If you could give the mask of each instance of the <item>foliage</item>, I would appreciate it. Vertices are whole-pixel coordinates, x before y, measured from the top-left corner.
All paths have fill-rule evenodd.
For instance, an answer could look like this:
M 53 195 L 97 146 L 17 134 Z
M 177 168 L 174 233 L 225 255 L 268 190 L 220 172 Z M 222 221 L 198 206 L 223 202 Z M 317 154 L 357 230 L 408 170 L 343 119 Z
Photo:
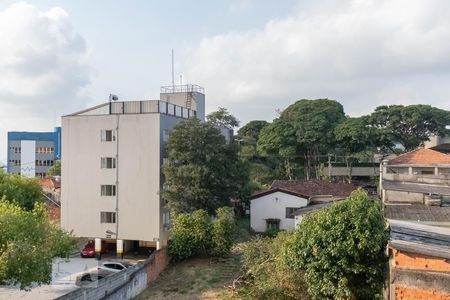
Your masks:
M 61 174 L 61 160 L 56 160 L 53 166 L 48 169 L 47 175 L 50 176 L 60 176 Z
M 238 130 L 238 136 L 239 138 L 245 140 L 242 142 L 247 143 L 256 143 L 259 137 L 259 135 L 262 129 L 263 128 L 268 124 L 270 124 L 266 121 L 262 120 L 253 120 L 248 123 L 242 127 Z
M 32 283 L 49 283 L 51 279 L 52 262 L 52 258 L 58 256 L 65 256 L 73 249 L 74 245 L 73 239 L 65 232 L 49 221 L 44 205 L 36 202 L 34 209 L 30 211 L 25 210 L 18 205 L 7 201 L 3 198 L 0 202 L 0 284 L 19 284 L 22 289 L 26 289 L 30 287 Z
M 304 218 L 295 232 L 294 239 L 285 246 L 284 253 L 284 259 L 293 271 L 304 270 L 309 293 L 316 299 L 373 299 L 379 297 L 386 277 L 387 265 L 387 259 L 385 251 L 389 235 L 383 216 L 380 203 L 376 201 L 369 199 L 367 193 L 360 189 L 353 192 L 348 199 L 316 213 L 308 215 Z
M 232 209 L 228 207 L 221 207 L 216 210 L 217 220 L 213 222 L 204 209 L 197 210 L 190 214 L 186 213 L 182 213 L 175 216 L 170 232 L 170 237 L 169 252 L 172 260 L 176 262 L 185 260 L 192 257 L 199 256 L 225 256 L 229 254 L 232 245 L 234 224 L 234 218 Z
M 0 168 L 0 200 L 3 196 L 9 201 L 17 203 L 19 206 L 29 210 L 33 209 L 35 202 L 42 202 L 42 189 L 38 182 L 35 178 L 27 178 L 19 175 L 13 174 L 6 174 Z
M 301 271 L 292 272 L 283 262 L 283 247 L 288 241 L 292 239 L 292 234 L 285 232 L 280 232 L 275 238 L 259 237 L 243 244 L 243 267 L 246 273 L 244 287 L 238 291 L 240 296 L 245 299 L 307 299 L 309 298 L 306 292 L 306 285 Z
M 444 127 L 450 124 L 450 112 L 433 107 L 429 105 L 411 105 L 407 106 L 399 105 L 392 105 L 388 106 L 378 106 L 369 118 L 369 124 L 379 130 L 380 139 L 387 148 L 392 148 L 397 143 L 401 144 L 407 152 L 421 146 L 432 135 L 444 136 L 450 132 Z
M 195 117 L 179 123 L 172 131 L 167 145 L 168 162 L 163 169 L 165 177 L 165 186 L 162 196 L 167 202 L 171 210 L 176 213 L 191 212 L 196 209 L 205 209 L 211 214 L 219 207 L 227 205 L 230 198 L 238 196 L 248 181 L 248 172 L 244 163 L 237 157 L 238 147 L 234 142 L 226 143 L 224 137 L 220 134 L 219 130 L 209 123 L 203 123 Z
M 219 106 L 219 110 L 211 113 L 207 115 L 207 121 L 216 126 L 226 127 L 227 128 L 232 129 L 239 126 L 239 122 L 233 115 L 229 113 L 227 109 L 220 107 Z
M 230 253 L 233 242 L 233 236 L 235 225 L 233 209 L 229 207 L 222 207 L 217 209 L 216 213 L 217 217 L 216 221 L 212 225 L 212 230 L 211 234 L 212 244 L 211 252 L 213 256 L 217 256 L 221 257 L 226 256 Z
M 310 178 L 314 169 L 317 178 L 318 174 L 317 169 L 319 165 L 316 160 L 320 154 L 327 154 L 329 150 L 335 148 L 335 143 L 334 128 L 345 119 L 345 116 L 342 105 L 336 101 L 327 99 L 307 100 L 300 100 L 286 108 L 280 115 L 280 117 L 262 129 L 259 138 L 257 148 L 262 154 L 272 156 L 279 157 L 278 162 L 285 178 L 292 179 L 296 177 L 295 169 L 298 168 L 299 161 L 302 157 L 305 173 L 305 178 Z

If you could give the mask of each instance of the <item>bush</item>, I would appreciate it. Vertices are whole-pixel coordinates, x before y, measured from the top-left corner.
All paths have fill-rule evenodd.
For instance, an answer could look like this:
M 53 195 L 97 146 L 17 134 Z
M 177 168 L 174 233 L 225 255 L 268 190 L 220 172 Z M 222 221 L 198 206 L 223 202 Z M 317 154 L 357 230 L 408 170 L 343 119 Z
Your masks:
M 178 215 L 174 218 L 170 234 L 169 254 L 171 255 L 173 262 L 182 261 L 191 257 L 200 256 L 225 256 L 229 254 L 233 241 L 234 219 L 232 208 L 223 207 L 216 210 L 217 220 L 212 222 L 206 211 L 201 209 L 195 211 L 191 214 L 183 213 Z
M 243 244 L 243 267 L 246 273 L 244 277 L 245 281 L 244 287 L 238 290 L 239 295 L 243 298 L 258 299 L 309 299 L 306 290 L 307 288 L 301 271 L 292 272 L 284 263 L 283 258 L 283 246 L 293 237 L 291 233 L 285 232 L 280 232 L 275 238 L 259 237 Z
M 234 218 L 234 214 L 232 208 L 228 207 L 221 207 L 216 210 L 217 220 L 213 223 L 212 228 L 212 243 L 211 254 L 214 256 L 218 256 L 223 257 L 229 255 L 231 248 L 233 244 L 233 234 L 235 226 Z
M 387 259 L 385 251 L 389 235 L 384 219 L 380 203 L 369 199 L 367 193 L 360 189 L 353 192 L 349 198 L 328 208 L 306 216 L 295 231 L 294 239 L 287 244 L 284 251 L 284 259 L 293 271 L 304 270 L 309 293 L 316 299 L 372 299 L 381 297 L 383 284 L 386 278 L 387 266 Z

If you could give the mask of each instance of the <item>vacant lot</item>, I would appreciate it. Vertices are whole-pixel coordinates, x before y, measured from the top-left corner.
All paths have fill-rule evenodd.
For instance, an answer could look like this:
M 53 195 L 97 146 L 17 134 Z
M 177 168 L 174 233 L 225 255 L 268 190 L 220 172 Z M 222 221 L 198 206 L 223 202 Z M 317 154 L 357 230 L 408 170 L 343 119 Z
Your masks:
M 233 279 L 239 274 L 240 268 L 240 254 L 234 254 L 226 259 L 197 258 L 171 266 L 165 271 L 160 276 L 154 283 L 154 284 L 137 297 L 138 300 L 149 299 L 220 299 L 226 297 L 227 293 L 227 286 L 232 284 Z

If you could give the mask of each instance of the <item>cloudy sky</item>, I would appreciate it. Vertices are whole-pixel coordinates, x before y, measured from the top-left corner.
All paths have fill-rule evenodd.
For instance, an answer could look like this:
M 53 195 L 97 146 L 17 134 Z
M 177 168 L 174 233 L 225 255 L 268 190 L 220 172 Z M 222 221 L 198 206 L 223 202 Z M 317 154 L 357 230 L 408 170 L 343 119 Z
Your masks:
M 134 1 L 80 0 L 75 1 L 41 0 L 22 2 L 0 0 L 0 162 L 6 160 L 6 132 L 15 130 L 48 131 L 60 123 L 60 116 L 105 101 L 111 92 L 123 99 L 157 99 L 160 85 L 170 84 L 171 78 L 171 48 L 175 49 L 175 76 L 183 75 L 183 81 L 205 86 L 208 112 L 225 106 L 244 123 L 253 119 L 272 120 L 276 115 L 275 110 L 283 108 L 301 98 L 332 98 L 342 103 L 347 114 L 355 116 L 367 113 L 380 104 L 403 104 L 424 103 L 450 110 L 450 1 L 446 0 L 338 0 L 309 1 L 303 0 L 210 0 Z

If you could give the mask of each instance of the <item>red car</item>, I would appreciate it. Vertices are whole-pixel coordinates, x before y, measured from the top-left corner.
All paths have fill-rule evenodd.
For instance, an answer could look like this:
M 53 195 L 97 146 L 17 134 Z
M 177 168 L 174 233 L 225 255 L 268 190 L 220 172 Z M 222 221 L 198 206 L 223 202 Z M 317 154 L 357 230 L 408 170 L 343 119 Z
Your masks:
M 95 241 L 93 240 L 89 240 L 82 250 L 80 251 L 81 257 L 86 258 L 91 258 L 95 257 Z M 105 240 L 102 240 L 101 243 L 101 253 L 104 254 L 107 252 L 107 244 Z

